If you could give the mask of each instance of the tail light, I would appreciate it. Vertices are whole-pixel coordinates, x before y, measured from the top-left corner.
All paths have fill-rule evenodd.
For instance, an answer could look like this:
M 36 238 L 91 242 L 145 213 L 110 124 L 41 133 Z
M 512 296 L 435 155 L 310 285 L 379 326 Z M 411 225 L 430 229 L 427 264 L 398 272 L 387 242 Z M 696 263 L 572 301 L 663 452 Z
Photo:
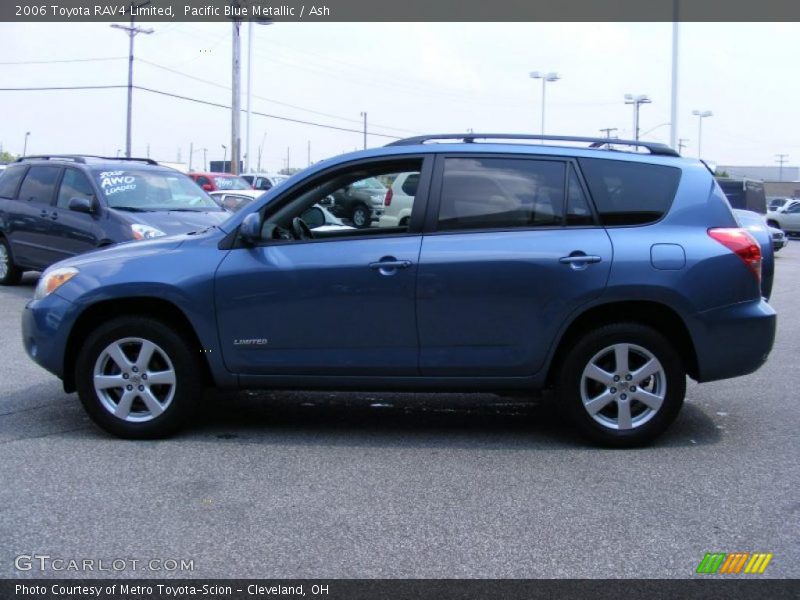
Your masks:
M 391 188 L 389 188 L 386 193 L 384 201 L 384 206 L 389 207 L 391 204 L 393 196 L 393 192 Z
M 742 228 L 713 228 L 708 230 L 709 236 L 725 246 L 740 258 L 750 270 L 760 283 L 761 277 L 762 254 L 760 246 L 752 235 Z

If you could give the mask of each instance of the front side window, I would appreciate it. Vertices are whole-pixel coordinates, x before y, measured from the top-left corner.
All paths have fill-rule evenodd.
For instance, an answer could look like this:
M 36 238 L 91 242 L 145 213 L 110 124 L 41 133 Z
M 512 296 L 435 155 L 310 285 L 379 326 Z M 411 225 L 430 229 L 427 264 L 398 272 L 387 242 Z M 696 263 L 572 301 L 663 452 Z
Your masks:
M 222 210 L 205 191 L 198 187 L 192 180 L 181 173 L 155 170 L 133 170 L 119 170 L 95 171 L 94 177 L 105 197 L 109 207 L 122 210 L 141 211 L 167 211 L 171 210 L 192 211 L 218 211 Z
M 408 231 L 416 200 L 416 195 L 393 194 L 390 186 L 400 177 L 419 176 L 422 164 L 421 159 L 405 159 L 401 161 L 393 161 L 390 166 L 366 165 L 345 171 L 340 171 L 318 179 L 308 187 L 301 189 L 289 203 L 267 219 L 262 230 L 262 238 L 287 240 L 296 239 L 345 237 L 375 234 L 402 234 Z M 310 232 L 301 227 L 304 223 Z
M 563 222 L 565 163 L 558 161 L 504 158 L 447 158 L 445 164 L 438 223 L 438 230 L 480 229 L 561 226 Z
M 56 182 L 60 173 L 60 168 L 51 166 L 32 166 L 29 170 L 21 186 L 19 193 L 19 199 L 25 201 L 30 201 L 50 204 L 54 195 Z
M 74 198 L 85 198 L 90 200 L 94 200 L 95 195 L 90 183 L 84 174 L 74 169 L 67 169 L 64 174 L 60 188 L 57 203 L 57 207 L 65 209 L 69 207 L 69 202 Z

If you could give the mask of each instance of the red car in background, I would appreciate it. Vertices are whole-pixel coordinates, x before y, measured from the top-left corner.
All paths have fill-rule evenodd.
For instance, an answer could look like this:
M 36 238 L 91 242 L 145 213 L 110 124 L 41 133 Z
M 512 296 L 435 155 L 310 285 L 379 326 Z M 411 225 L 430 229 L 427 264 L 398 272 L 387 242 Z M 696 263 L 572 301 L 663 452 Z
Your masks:
M 226 173 L 206 172 L 191 172 L 187 175 L 198 184 L 204 191 L 231 190 L 249 190 L 254 188 L 246 180 L 239 176 Z

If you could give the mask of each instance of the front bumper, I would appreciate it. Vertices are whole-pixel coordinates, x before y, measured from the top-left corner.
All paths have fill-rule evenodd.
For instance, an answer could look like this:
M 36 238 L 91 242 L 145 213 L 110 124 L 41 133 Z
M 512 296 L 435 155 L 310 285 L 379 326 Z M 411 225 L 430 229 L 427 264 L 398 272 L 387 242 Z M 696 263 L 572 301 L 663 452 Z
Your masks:
M 754 372 L 764 364 L 772 348 L 775 336 L 777 316 L 774 310 L 763 298 L 757 301 L 736 304 L 721 308 L 705 311 L 696 315 L 692 320 L 691 334 L 694 339 L 698 365 L 698 382 L 704 382 L 740 376 Z
M 22 316 L 22 335 L 24 348 L 29 356 L 41 366 L 57 376 L 63 379 L 63 371 L 64 359 L 69 333 L 78 313 L 77 306 L 53 293 L 40 300 L 31 300 L 26 306 Z

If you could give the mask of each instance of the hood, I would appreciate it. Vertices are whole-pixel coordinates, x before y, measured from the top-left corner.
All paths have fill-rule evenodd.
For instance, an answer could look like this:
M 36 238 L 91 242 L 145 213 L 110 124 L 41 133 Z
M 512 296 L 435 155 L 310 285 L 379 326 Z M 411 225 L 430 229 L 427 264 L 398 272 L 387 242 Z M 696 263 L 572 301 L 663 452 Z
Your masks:
M 122 216 L 131 223 L 137 223 L 147 225 L 163 231 L 166 235 L 181 234 L 204 229 L 210 226 L 218 226 L 230 217 L 230 213 L 222 210 L 216 211 L 168 211 L 134 212 L 115 210 L 115 213 Z
M 100 261 L 121 261 L 125 259 L 169 252 L 179 247 L 190 235 L 183 234 L 157 238 L 148 240 L 124 242 L 78 255 L 58 262 L 52 267 L 78 267 Z

